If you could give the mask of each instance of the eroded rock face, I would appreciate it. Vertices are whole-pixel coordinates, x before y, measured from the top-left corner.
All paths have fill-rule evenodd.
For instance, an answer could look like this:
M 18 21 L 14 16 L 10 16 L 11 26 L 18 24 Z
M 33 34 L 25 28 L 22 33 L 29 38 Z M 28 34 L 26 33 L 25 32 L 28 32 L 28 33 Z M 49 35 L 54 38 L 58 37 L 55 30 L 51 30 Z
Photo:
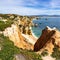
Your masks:
M 47 49 L 49 52 L 52 52 L 54 47 L 54 44 L 58 45 L 60 48 L 60 31 L 59 31 L 56 29 L 55 28 L 51 29 L 50 27 L 46 27 L 42 32 L 41 36 L 40 37 L 37 41 L 34 46 L 34 51 L 38 51 L 43 48 Z
M 18 27 L 19 26 L 17 26 L 14 24 L 12 24 L 11 27 L 6 28 L 4 32 L 3 31 L 4 36 L 10 37 L 8 38 L 15 43 L 14 44 L 14 45 L 20 48 L 25 49 L 29 49 L 27 50 L 33 49 L 33 45 L 27 42 L 26 40 L 22 35 Z

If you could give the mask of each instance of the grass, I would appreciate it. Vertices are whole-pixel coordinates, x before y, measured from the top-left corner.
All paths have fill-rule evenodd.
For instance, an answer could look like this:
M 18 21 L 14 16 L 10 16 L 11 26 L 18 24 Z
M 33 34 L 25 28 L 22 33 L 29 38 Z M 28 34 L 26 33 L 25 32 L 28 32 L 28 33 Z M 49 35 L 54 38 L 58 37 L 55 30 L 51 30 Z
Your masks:
M 54 50 L 53 48 L 54 51 L 51 56 L 54 58 L 56 58 L 56 60 L 60 60 L 60 48 L 59 47 L 55 45 Z
M 2 46 L 2 50 L 0 52 L 0 59 L 5 60 L 13 60 L 14 54 L 16 54 L 20 52 L 20 51 L 15 45 L 14 47 L 14 43 L 10 41 L 8 37 L 4 37 L 3 35 L 0 35 L 0 43 Z
M 7 20 L 6 22 L 2 21 L 0 21 L 0 31 L 4 31 L 5 28 L 10 27 L 13 22 L 12 20 Z
M 34 53 L 36 52 L 25 50 L 21 51 L 20 52 L 25 55 L 28 59 L 29 60 L 42 60 L 42 59 L 41 55 Z
M 43 56 L 47 56 L 48 55 L 48 51 L 46 50 L 45 50 L 40 54 Z

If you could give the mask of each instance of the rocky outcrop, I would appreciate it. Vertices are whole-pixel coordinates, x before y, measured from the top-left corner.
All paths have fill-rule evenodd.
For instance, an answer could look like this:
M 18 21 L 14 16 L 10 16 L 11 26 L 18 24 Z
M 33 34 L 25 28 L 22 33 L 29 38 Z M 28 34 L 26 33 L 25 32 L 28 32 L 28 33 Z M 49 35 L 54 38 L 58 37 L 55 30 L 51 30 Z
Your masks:
M 18 26 L 14 24 L 12 24 L 11 27 L 6 28 L 4 32 L 3 30 L 4 37 L 5 36 L 9 37 L 10 40 L 14 42 L 14 45 L 20 48 L 25 49 L 29 49 L 27 50 L 33 49 L 33 45 L 27 41 L 26 40 L 22 35 L 22 33 L 20 31 Z
M 0 32 L 1 35 L 3 32 L 4 36 L 6 36 L 9 37 L 10 40 L 13 41 L 16 46 L 18 46 L 19 48 L 24 48 L 24 49 L 32 49 L 33 46 L 32 43 L 34 44 L 35 41 L 34 40 L 36 40 L 32 37 L 33 39 L 30 39 L 31 36 L 32 36 L 31 29 L 30 28 L 32 26 L 33 23 L 32 22 L 33 19 L 35 18 L 35 16 L 20 16 L 20 15 L 16 15 L 16 14 L 0 14 L 0 20 L 2 20 L 4 23 L 1 23 L 3 27 L 3 28 L 0 28 L 1 31 Z M 6 26 L 4 26 L 5 24 Z M 28 35 L 30 36 L 28 37 Z M 4 30 L 6 30 L 4 31 Z M 28 41 L 29 40 L 29 42 Z M 31 40 L 33 40 L 31 41 Z M 7 21 L 7 22 L 6 21 Z M 23 35 L 23 36 L 22 36 Z M 30 35 L 31 35 L 31 36 Z M 33 42 L 32 41 L 33 41 Z M 31 42 L 32 42 L 32 43 Z
M 54 43 L 55 44 L 60 47 L 60 31 L 59 31 L 56 29 L 55 28 L 51 29 L 50 27 L 46 27 L 42 32 L 42 33 L 40 37 L 37 41 L 34 46 L 34 51 L 38 51 L 43 48 L 49 50 L 47 51 L 52 52 L 54 47 Z

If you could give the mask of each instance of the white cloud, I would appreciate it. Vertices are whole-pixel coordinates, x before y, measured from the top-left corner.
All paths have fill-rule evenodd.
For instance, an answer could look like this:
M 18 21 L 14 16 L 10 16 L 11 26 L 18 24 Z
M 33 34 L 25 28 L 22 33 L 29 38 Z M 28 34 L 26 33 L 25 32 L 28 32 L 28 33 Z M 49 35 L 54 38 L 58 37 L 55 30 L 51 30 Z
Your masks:
M 59 11 L 60 13 L 60 10 L 47 10 L 37 9 L 24 7 L 16 7 L 14 8 L 13 6 L 12 8 L 8 9 L 10 8 L 6 9 L 7 8 L 0 9 L 0 13 L 10 13 L 23 15 L 38 15 L 39 13 L 39 15 L 43 14 L 47 14 L 51 15 L 52 13 L 52 15 L 57 14 L 60 14 Z
M 60 8 L 60 0 L 53 0 L 49 3 L 51 4 L 51 8 Z
M 43 1 L 45 2 L 34 0 L 0 0 L 0 13 L 12 13 L 24 15 L 32 15 L 45 14 L 60 14 L 60 10 L 56 10 L 53 8 L 60 8 L 60 1 L 58 0 L 52 0 L 48 2 Z M 34 6 L 32 7 L 26 7 L 28 6 Z M 45 7 L 40 7 L 40 6 L 44 6 Z M 35 7 L 39 7 L 40 8 L 35 8 Z

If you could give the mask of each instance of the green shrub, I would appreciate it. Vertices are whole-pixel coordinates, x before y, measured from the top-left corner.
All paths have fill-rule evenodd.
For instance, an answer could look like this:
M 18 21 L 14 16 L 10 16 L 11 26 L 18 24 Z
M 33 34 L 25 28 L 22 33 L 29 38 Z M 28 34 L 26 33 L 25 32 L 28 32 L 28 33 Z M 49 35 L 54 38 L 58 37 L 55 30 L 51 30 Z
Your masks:
M 53 50 L 54 51 L 51 56 L 55 58 L 57 59 L 55 60 L 60 60 L 60 52 L 59 47 L 55 45 L 55 46 Z
M 48 55 L 48 51 L 46 50 L 45 50 L 40 54 L 43 56 L 47 56 Z
M 4 21 L 0 21 L 0 31 L 3 31 L 5 28 L 10 27 L 13 22 L 14 21 L 9 20 L 5 22 Z

